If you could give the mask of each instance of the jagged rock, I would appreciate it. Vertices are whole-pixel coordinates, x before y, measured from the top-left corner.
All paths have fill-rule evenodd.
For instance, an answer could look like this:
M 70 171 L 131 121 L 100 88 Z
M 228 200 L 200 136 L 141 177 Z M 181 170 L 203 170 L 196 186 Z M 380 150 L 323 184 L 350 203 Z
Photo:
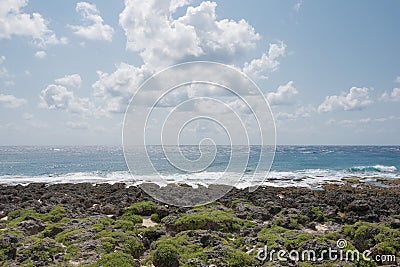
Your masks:
M 29 235 L 35 235 L 45 229 L 45 225 L 44 225 L 40 222 L 42 221 L 36 220 L 32 218 L 32 219 L 25 220 L 18 224 L 18 226 L 22 228 L 24 232 L 25 232 Z

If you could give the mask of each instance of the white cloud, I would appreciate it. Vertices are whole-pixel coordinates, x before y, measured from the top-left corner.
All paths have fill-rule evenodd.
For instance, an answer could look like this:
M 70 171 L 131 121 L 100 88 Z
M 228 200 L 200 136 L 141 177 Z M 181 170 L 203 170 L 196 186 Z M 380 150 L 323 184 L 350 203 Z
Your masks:
M 391 101 L 395 102 L 400 101 L 400 88 L 394 88 L 391 93 L 385 92 L 384 93 L 380 98 L 381 100 L 386 101 Z
M 41 59 L 46 57 L 47 53 L 44 51 L 38 51 L 35 53 L 35 57 L 40 58 Z
M 297 12 L 299 12 L 301 7 L 303 4 L 303 0 L 298 0 L 293 7 L 293 9 Z
M 7 87 L 10 87 L 15 85 L 15 82 L 11 80 L 6 80 L 8 81 L 4 81 L 4 85 Z
M 341 120 L 331 119 L 327 121 L 326 124 L 331 125 L 335 125 L 350 126 L 354 126 L 355 122 L 356 121 L 350 120 Z
M 319 105 L 318 110 L 320 112 L 330 112 L 338 109 L 342 109 L 346 111 L 355 110 L 359 110 L 369 105 L 373 102 L 369 96 L 369 89 L 365 87 L 351 87 L 349 93 L 343 93 L 340 95 L 327 96 L 323 102 Z
M 223 62 L 231 62 L 243 54 L 250 48 L 255 47 L 255 42 L 261 38 L 245 20 L 235 21 L 226 19 L 218 20 L 215 11 L 217 4 L 213 2 L 202 2 L 198 7 L 188 7 L 185 15 L 176 19 L 172 16 L 178 1 L 156 0 L 143 1 L 139 0 L 125 0 L 125 8 L 119 17 L 119 21 L 127 37 L 127 49 L 139 52 L 145 64 L 151 69 L 157 69 L 189 59 L 211 59 Z M 188 1 L 179 1 L 179 6 L 185 5 Z
M 0 70 L 0 78 L 10 78 L 11 76 L 8 71 L 5 67 L 1 67 Z
M 307 106 L 309 107 L 301 107 L 297 109 L 296 110 L 294 113 L 280 112 L 277 113 L 275 117 L 278 120 L 295 120 L 301 118 L 309 118 L 314 111 L 315 113 L 315 108 L 311 106 Z
M 48 22 L 38 13 L 24 13 L 21 9 L 28 4 L 28 0 L 2 0 L 0 3 L 0 39 L 9 38 L 13 36 L 24 36 L 31 37 L 36 45 L 43 47 L 47 45 L 62 44 L 68 43 L 65 37 L 58 39 L 52 30 L 48 29 Z
M 85 122 L 69 121 L 64 124 L 69 128 L 77 130 L 84 130 L 89 129 L 89 124 Z
M 17 108 L 25 104 L 26 104 L 27 101 L 26 100 L 22 98 L 18 98 L 12 95 L 10 95 L 0 94 L 0 105 L 6 108 Z
M 81 78 L 79 74 L 74 74 L 70 75 L 65 75 L 64 77 L 56 79 L 55 82 L 56 83 L 60 85 L 73 87 L 74 88 L 78 88 L 80 87 L 82 82 Z
M 278 69 L 279 63 L 278 58 L 286 54 L 285 53 L 286 45 L 282 42 L 275 44 L 270 44 L 269 49 L 267 54 L 265 53 L 262 54 L 261 58 L 257 59 L 253 59 L 251 62 L 247 62 L 244 64 L 243 71 L 245 73 L 252 78 L 259 79 L 266 79 L 265 72 L 272 72 Z
M 294 82 L 290 80 L 287 84 L 279 86 L 276 92 L 266 93 L 266 97 L 270 105 L 288 105 L 293 103 L 293 96 L 297 95 L 298 94 L 298 90 L 294 87 Z
M 387 116 L 389 117 L 373 118 L 368 118 L 370 117 L 353 120 L 338 120 L 332 119 L 326 122 L 328 123 L 325 124 L 332 125 L 337 125 L 350 126 L 354 126 L 357 124 L 363 124 L 380 123 L 390 121 L 400 120 L 400 117 L 398 116 Z
M 179 8 L 187 5 L 191 2 L 193 1 L 191 0 L 171 0 L 170 5 L 170 9 L 169 7 L 170 12 L 174 12 Z
M 397 76 L 395 80 L 396 83 L 400 83 L 400 76 Z
M 73 30 L 75 34 L 88 39 L 95 40 L 101 40 L 112 41 L 112 37 L 114 32 L 114 30 L 110 25 L 104 24 L 104 20 L 100 15 L 100 13 L 96 6 L 96 5 L 85 2 L 80 2 L 76 4 L 76 12 L 80 13 L 81 16 L 84 23 L 83 25 L 68 25 Z
M 97 102 L 102 103 L 101 109 L 106 112 L 124 112 L 130 99 L 143 81 L 159 70 L 167 66 L 187 60 L 210 60 L 228 63 L 232 63 L 239 59 L 255 46 L 260 37 L 253 27 L 244 20 L 237 21 L 226 19 L 218 19 L 216 13 L 217 4 L 213 2 L 203 2 L 194 7 L 190 6 L 186 8 L 186 12 L 180 17 L 174 13 L 178 8 L 186 6 L 190 1 L 182 0 L 151 0 L 147 1 L 133 0 L 125 0 L 125 7 L 119 17 L 119 22 L 125 32 L 127 38 L 126 49 L 134 51 L 138 51 L 144 65 L 137 67 L 121 62 L 112 73 L 98 71 L 98 80 L 92 84 Z M 281 42 L 276 44 L 271 44 L 265 57 L 260 64 L 260 75 L 265 71 L 275 71 L 280 63 L 276 60 L 285 53 L 285 44 Z M 186 99 L 195 95 L 206 96 L 215 89 L 194 90 L 189 88 L 177 95 L 170 94 L 160 105 L 170 106 L 178 100 Z M 141 95 L 141 103 L 146 105 L 152 91 L 147 95 Z M 253 62 L 250 67 L 255 72 L 256 66 Z M 237 81 L 232 79 L 232 85 Z
M 133 66 L 125 63 L 120 63 L 117 67 L 116 71 L 112 73 L 107 73 L 98 71 L 99 80 L 95 82 L 92 86 L 95 90 L 94 95 L 102 99 L 105 104 L 104 110 L 110 112 L 124 112 L 130 99 L 143 81 L 152 74 L 143 66 L 139 68 Z
M 9 72 L 6 67 L 2 66 L 1 68 L 0 66 L 0 78 L 5 79 L 11 78 L 11 74 L 10 76 Z M 4 56 L 0 56 L 0 64 L 3 64 L 6 59 L 6 57 Z
M 45 89 L 41 91 L 40 98 L 40 102 L 39 106 L 43 108 L 53 109 L 66 110 L 72 113 L 85 114 L 90 114 L 93 110 L 93 106 L 89 99 L 76 97 L 72 91 L 70 91 L 65 87 L 60 85 L 50 84 Z

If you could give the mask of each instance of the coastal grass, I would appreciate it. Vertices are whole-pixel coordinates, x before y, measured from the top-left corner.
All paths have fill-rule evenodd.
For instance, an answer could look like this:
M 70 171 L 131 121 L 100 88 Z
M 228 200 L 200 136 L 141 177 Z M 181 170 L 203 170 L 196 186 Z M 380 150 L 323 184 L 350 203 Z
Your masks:
M 176 218 L 172 219 L 174 228 L 175 228 L 179 231 L 192 230 L 204 229 L 208 229 L 212 230 L 217 229 L 221 231 L 230 232 L 234 232 L 240 230 L 240 228 L 245 226 L 250 227 L 255 225 L 250 221 L 241 219 L 236 216 L 232 210 L 226 209 L 219 210 L 214 207 L 199 207 L 193 209 L 189 212 L 182 214 Z

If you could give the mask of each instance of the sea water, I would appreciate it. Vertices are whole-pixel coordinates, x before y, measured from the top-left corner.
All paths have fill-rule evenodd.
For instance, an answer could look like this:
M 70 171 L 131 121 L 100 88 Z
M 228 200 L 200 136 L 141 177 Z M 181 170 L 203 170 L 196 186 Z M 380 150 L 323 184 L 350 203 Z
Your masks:
M 35 182 L 56 183 L 77 183 L 81 182 L 100 183 L 125 182 L 128 186 L 148 181 L 150 177 L 159 174 L 169 183 L 185 183 L 194 185 L 199 184 L 206 185 L 214 183 L 220 175 L 226 171 L 229 163 L 233 165 L 229 169 L 233 176 L 239 173 L 243 176 L 235 186 L 242 188 L 248 186 L 252 175 L 258 164 L 265 164 L 269 169 L 269 162 L 259 162 L 261 147 L 257 146 L 246 147 L 242 146 L 235 147 L 247 161 L 245 166 L 235 166 L 235 160 L 231 159 L 233 149 L 229 146 L 217 146 L 215 157 L 209 166 L 202 171 L 194 172 L 186 172 L 172 165 L 167 159 L 161 146 L 149 146 L 146 153 L 140 152 L 134 155 L 136 160 L 135 169 L 129 170 L 125 161 L 122 147 L 100 146 L 1 146 L 0 151 L 0 184 L 26 184 Z M 276 147 L 274 159 L 268 176 L 256 179 L 255 183 L 259 185 L 286 186 L 304 186 L 316 188 L 326 183 L 341 183 L 345 177 L 358 178 L 364 181 L 374 181 L 378 178 L 395 179 L 400 179 L 400 146 L 295 146 L 284 145 Z M 175 153 L 182 153 L 186 158 L 194 160 L 202 154 L 198 146 L 183 146 Z M 150 157 L 156 170 L 149 170 L 141 166 L 141 162 L 145 162 Z M 208 148 L 202 148 L 204 153 Z

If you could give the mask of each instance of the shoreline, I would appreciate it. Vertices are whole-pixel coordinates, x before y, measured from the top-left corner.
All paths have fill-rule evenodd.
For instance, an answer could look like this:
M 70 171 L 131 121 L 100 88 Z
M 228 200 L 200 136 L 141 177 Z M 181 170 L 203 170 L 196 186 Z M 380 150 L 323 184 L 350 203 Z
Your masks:
M 263 186 L 251 193 L 246 189 L 233 188 L 230 192 L 216 202 L 203 206 L 192 208 L 176 207 L 157 202 L 136 186 L 126 187 L 124 183 L 94 185 L 90 183 L 66 184 L 50 184 L 38 183 L 12 186 L 0 185 L 0 240 L 0 262 L 5 262 L 4 266 L 79 266 L 151 266 L 162 266 L 157 255 L 172 243 L 177 254 L 174 264 L 182 265 L 191 261 L 195 267 L 204 264 L 220 266 L 279 266 L 279 261 L 261 262 L 256 259 L 257 249 L 264 244 L 271 248 L 294 249 L 319 248 L 325 246 L 335 247 L 335 242 L 340 238 L 347 240 L 351 246 L 360 250 L 371 249 L 375 255 L 392 253 L 400 259 L 400 180 L 380 180 L 387 188 L 348 179 L 344 185 L 326 184 L 321 191 L 300 187 L 273 187 Z M 293 261 L 290 266 L 310 266 Z M 316 264 L 329 264 L 329 258 Z M 301 236 L 305 239 L 297 240 L 295 236 Z M 196 252 L 193 256 L 187 247 Z

